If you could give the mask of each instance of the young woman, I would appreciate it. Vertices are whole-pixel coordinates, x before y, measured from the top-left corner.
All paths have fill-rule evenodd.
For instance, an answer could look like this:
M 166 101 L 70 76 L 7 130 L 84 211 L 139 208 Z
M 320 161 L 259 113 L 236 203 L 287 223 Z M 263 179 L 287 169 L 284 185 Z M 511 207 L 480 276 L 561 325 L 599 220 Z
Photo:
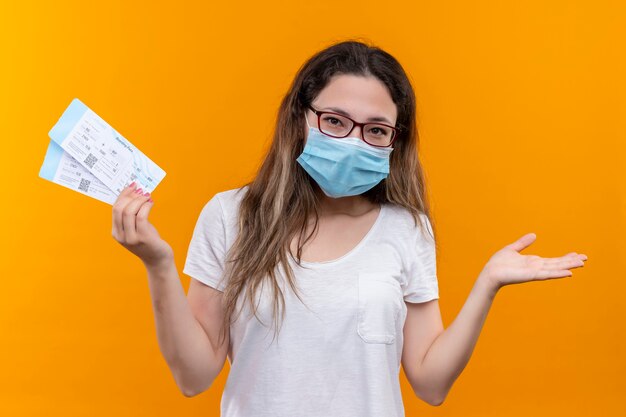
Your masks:
M 383 50 L 358 42 L 340 42 L 314 55 L 302 66 L 281 104 L 272 145 L 254 180 L 240 187 L 218 193 L 204 205 L 194 230 L 183 271 L 193 278 L 186 296 L 180 282 L 172 250 L 147 219 L 154 202 L 132 185 L 123 190 L 113 207 L 113 237 L 142 260 L 147 269 L 160 349 L 183 395 L 193 396 L 209 388 L 229 357 L 230 371 L 221 402 L 221 417 L 304 416 L 404 416 L 399 380 L 401 364 L 416 395 L 431 405 L 441 404 L 470 357 L 494 297 L 503 285 L 571 276 L 571 269 L 583 266 L 587 256 L 573 252 L 554 259 L 518 253 L 536 239 L 532 232 L 499 250 L 486 263 L 457 318 L 444 330 L 439 308 L 435 240 L 418 153 L 414 91 L 399 62 Z

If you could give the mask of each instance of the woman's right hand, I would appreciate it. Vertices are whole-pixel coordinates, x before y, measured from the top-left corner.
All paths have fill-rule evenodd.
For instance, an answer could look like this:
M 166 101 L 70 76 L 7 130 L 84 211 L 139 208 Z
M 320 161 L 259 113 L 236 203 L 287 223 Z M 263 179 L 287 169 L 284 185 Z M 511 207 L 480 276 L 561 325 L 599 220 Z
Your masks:
M 113 205 L 113 220 L 112 235 L 120 244 L 140 258 L 146 266 L 156 266 L 173 259 L 173 251 L 169 244 L 161 239 L 156 229 L 148 220 L 148 215 L 154 203 L 151 199 L 149 193 L 143 193 L 141 189 L 135 189 L 137 184 L 133 183 L 122 191 Z

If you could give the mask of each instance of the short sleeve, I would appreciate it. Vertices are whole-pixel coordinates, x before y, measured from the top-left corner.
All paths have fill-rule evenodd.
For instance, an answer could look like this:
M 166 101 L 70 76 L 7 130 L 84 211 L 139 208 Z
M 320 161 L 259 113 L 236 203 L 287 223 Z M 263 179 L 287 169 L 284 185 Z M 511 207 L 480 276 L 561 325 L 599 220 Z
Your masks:
M 427 216 L 422 214 L 422 220 L 425 224 L 428 232 L 424 232 L 418 227 L 415 228 L 415 233 L 414 238 L 409 246 L 407 277 L 407 281 L 403 291 L 404 300 L 408 302 L 419 303 L 428 301 L 439 298 L 438 289 L 438 283 L 436 267 L 436 248 L 431 225 Z
M 193 278 L 220 291 L 224 292 L 225 284 L 221 282 L 225 264 L 226 242 L 224 215 L 218 193 L 208 201 L 202 209 L 196 223 L 188 249 L 183 272 Z

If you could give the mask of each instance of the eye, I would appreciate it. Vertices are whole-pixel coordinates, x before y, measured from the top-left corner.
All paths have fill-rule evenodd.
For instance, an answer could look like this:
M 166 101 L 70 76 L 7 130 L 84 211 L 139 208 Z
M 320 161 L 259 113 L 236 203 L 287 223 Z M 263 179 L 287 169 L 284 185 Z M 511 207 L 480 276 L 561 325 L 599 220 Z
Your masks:
M 342 125 L 342 124 L 341 120 L 331 116 L 328 116 L 324 118 L 324 122 L 327 122 L 334 126 Z
M 374 127 L 369 130 L 370 133 L 380 136 L 385 136 L 389 134 L 388 130 L 384 128 L 380 127 Z

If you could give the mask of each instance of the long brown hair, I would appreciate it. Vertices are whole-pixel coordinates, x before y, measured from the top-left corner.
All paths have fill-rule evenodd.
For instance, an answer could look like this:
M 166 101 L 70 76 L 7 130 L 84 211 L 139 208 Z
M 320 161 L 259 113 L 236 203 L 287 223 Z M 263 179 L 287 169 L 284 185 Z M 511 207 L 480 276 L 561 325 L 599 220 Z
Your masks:
M 306 130 L 304 116 L 307 104 L 311 103 L 334 75 L 345 74 L 375 77 L 385 84 L 398 111 L 396 126 L 401 129 L 394 143 L 394 151 L 390 156 L 390 172 L 387 178 L 362 195 L 373 203 L 394 203 L 407 209 L 421 229 L 425 229 L 419 218 L 422 212 L 430 221 L 430 210 L 426 199 L 424 175 L 417 153 L 418 143 L 415 96 L 411 83 L 398 61 L 382 49 L 354 40 L 348 40 L 330 46 L 315 54 L 302 65 L 281 103 L 270 148 L 254 179 L 241 187 L 247 191 L 242 198 L 238 216 L 239 233 L 228 253 L 223 279 L 226 283 L 223 297 L 225 315 L 220 339 L 225 338 L 226 330 L 236 319 L 232 319 L 239 295 L 244 289 L 252 310 L 259 321 L 254 300 L 260 285 L 268 283 L 273 291 L 273 315 L 276 325 L 280 299 L 282 320 L 285 314 L 284 297 L 276 278 L 277 265 L 282 265 L 289 284 L 298 298 L 302 301 L 294 285 L 294 276 L 287 257 L 292 256 L 291 243 L 297 232 L 298 238 L 296 261 L 300 266 L 302 247 L 314 234 L 318 226 L 319 212 L 319 187 L 296 160 L 303 150 Z M 311 216 L 315 219 L 314 228 L 308 236 L 304 236 Z

